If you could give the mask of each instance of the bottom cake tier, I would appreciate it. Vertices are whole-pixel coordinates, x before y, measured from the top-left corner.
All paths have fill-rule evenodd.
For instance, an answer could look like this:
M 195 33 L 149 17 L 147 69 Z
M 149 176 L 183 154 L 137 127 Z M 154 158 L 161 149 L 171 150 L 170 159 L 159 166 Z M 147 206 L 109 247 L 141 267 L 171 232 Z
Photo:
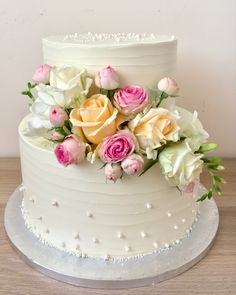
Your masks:
M 115 183 L 106 183 L 101 162 L 91 164 L 85 161 L 78 165 L 72 165 L 66 168 L 58 164 L 53 152 L 54 144 L 40 136 L 29 133 L 28 126 L 29 115 L 23 119 L 19 127 L 20 145 L 24 196 L 22 204 L 22 211 L 27 227 L 42 241 L 52 246 L 73 254 L 92 257 L 99 257 L 119 259 L 124 259 L 160 251 L 178 242 L 188 234 L 197 218 L 199 211 L 196 199 L 199 192 L 195 191 L 191 194 L 182 194 L 174 187 L 169 187 L 157 164 L 140 177 L 127 176 Z

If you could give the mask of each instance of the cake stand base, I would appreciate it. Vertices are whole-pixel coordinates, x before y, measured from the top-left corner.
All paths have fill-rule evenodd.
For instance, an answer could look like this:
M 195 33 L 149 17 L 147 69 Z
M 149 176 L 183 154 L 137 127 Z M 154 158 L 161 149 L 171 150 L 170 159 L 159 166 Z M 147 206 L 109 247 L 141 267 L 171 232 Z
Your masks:
M 15 192 L 11 195 L 5 210 L 5 227 L 8 237 L 12 244 L 24 261 L 38 271 L 57 280 L 82 287 L 112 289 L 117 289 L 137 287 L 154 284 L 171 278 L 185 271 L 190 268 L 204 257 L 212 245 L 218 228 L 219 220 L 218 210 L 214 200 L 208 200 L 200 204 L 200 218 L 195 224 L 194 228 L 189 237 L 183 238 L 181 242 L 173 247 L 159 253 L 147 255 L 139 258 L 124 260 L 112 260 L 81 258 L 64 252 L 44 244 L 37 239 L 26 227 L 21 212 L 22 192 L 17 188 Z

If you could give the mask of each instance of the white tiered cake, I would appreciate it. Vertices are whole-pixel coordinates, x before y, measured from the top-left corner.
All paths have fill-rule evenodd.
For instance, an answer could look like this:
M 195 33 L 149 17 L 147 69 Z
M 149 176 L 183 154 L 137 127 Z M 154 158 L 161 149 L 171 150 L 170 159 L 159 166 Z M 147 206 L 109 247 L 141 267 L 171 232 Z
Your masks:
M 30 133 L 27 126 L 32 115 L 28 115 L 21 123 L 19 129 L 24 195 L 22 206 L 22 210 L 25 221 L 30 230 L 44 242 L 52 246 L 77 255 L 119 259 L 140 256 L 167 248 L 177 243 L 188 234 L 197 217 L 198 211 L 198 204 L 192 194 L 181 193 L 175 188 L 168 185 L 157 164 L 140 177 L 126 175 L 115 183 L 106 183 L 101 167 L 102 163 L 98 160 L 92 165 L 87 162 L 65 168 L 58 163 L 53 152 L 55 145 L 40 135 Z M 43 39 L 44 62 L 53 66 L 71 65 L 80 68 L 86 68 L 91 75 L 99 69 L 108 65 L 112 65 L 121 77 L 121 87 L 130 84 L 153 88 L 158 80 L 165 76 L 172 75 L 175 68 L 176 52 L 176 40 L 171 37 L 159 37 L 152 35 L 113 35 L 109 34 L 99 35 L 86 34 L 69 36 L 51 37 Z

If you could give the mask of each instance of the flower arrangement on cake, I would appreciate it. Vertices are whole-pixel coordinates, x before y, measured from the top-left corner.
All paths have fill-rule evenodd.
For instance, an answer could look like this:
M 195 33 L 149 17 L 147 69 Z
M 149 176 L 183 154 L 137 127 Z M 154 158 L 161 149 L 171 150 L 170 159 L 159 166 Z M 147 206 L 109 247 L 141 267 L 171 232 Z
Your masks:
M 37 69 L 32 78 L 33 84 L 29 81 L 27 89 L 21 93 L 30 97 L 30 108 L 32 115 L 30 123 L 31 128 L 39 129 L 43 128 L 47 130 L 47 138 L 55 143 L 55 155 L 59 163 L 65 166 L 79 163 L 86 159 L 92 163 L 97 159 L 102 160 L 106 180 L 115 182 L 125 174 L 140 176 L 155 164 L 159 163 L 160 168 L 169 184 L 175 186 L 182 192 L 191 193 L 205 166 L 212 180 L 212 185 L 206 193 L 198 198 L 199 202 L 211 197 L 215 191 L 219 196 L 221 192 L 219 185 L 225 183 L 224 179 L 214 173 L 223 169 L 220 157 L 206 157 L 205 154 L 217 148 L 217 144 L 211 143 L 206 143 L 209 136 L 198 119 L 197 112 L 191 113 L 174 105 L 168 108 L 163 106 L 163 101 L 170 97 L 177 97 L 180 90 L 176 81 L 168 77 L 161 79 L 154 90 L 132 85 L 121 87 L 118 73 L 110 66 L 100 70 L 94 77 L 88 75 L 86 70 L 80 70 L 74 67 L 67 66 L 63 67 L 54 67 L 44 64 Z M 36 95 L 32 92 L 36 89 Z

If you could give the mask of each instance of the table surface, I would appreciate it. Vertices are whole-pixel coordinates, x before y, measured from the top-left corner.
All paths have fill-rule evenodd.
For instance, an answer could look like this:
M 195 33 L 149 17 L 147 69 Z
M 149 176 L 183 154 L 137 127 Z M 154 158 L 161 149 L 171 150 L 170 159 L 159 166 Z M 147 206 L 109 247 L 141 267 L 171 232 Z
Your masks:
M 136 289 L 120 290 L 101 290 L 80 288 L 56 281 L 41 274 L 32 269 L 21 260 L 10 246 L 5 233 L 3 223 L 4 210 L 9 196 L 21 182 L 20 163 L 19 158 L 0 158 L 0 216 L 1 220 L 0 225 L 0 294 L 8 294 L 27 295 L 42 294 L 46 295 L 51 294 L 68 294 L 72 295 L 104 294 L 110 295 L 115 294 L 139 295 L 152 294 L 219 294 L 236 294 L 236 159 L 232 160 L 228 159 L 223 162 L 227 170 L 221 173 L 228 183 L 224 187 L 224 194 L 220 197 L 216 197 L 216 201 L 219 208 L 220 216 L 220 224 L 218 233 L 214 244 L 208 255 L 196 265 L 192 268 L 184 273 L 174 278 L 156 285 Z M 203 184 L 207 185 L 209 181 L 204 173 L 202 179 Z

